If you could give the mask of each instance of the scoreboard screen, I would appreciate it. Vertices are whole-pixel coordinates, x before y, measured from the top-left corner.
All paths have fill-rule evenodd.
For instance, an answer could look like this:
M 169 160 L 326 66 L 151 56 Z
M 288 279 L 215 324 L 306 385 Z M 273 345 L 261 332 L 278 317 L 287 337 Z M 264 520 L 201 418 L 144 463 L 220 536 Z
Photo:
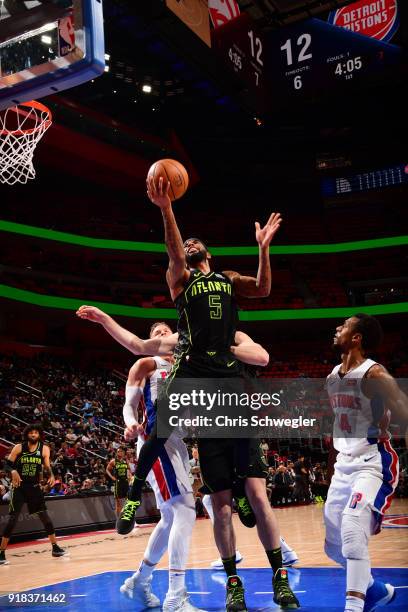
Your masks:
M 229 70 L 235 72 L 252 103 L 253 109 L 262 114 L 270 110 L 327 93 L 335 93 L 355 85 L 364 85 L 384 74 L 391 69 L 402 64 L 402 51 L 400 47 L 333 25 L 319 19 L 309 19 L 277 30 L 263 31 L 257 28 L 248 15 L 245 13 L 212 32 L 212 50 Z
M 212 31 L 212 48 L 222 62 L 226 64 L 227 69 L 233 71 L 254 100 L 255 109 L 259 112 L 265 112 L 267 108 L 267 82 L 268 76 L 266 70 L 268 62 L 266 56 L 266 40 L 263 34 L 246 13 L 243 13 L 223 26 Z
M 357 174 L 334 178 L 326 178 L 322 180 L 321 187 L 322 195 L 326 197 L 330 197 L 339 195 L 365 191 L 373 189 L 380 189 L 404 184 L 408 184 L 408 164 L 400 164 L 400 165 Z

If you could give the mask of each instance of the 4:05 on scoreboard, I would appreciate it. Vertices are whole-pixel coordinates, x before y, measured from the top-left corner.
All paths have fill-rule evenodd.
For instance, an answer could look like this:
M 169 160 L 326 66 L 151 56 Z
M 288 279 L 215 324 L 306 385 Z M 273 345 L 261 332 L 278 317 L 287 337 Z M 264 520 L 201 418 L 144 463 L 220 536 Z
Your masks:
M 299 101 L 318 96 L 338 95 L 343 89 L 346 93 L 350 87 L 365 87 L 369 82 L 384 78 L 402 64 L 402 48 L 374 37 L 364 36 L 344 27 L 339 27 L 321 19 L 309 19 L 273 30 L 263 31 L 252 21 L 248 14 L 244 13 L 212 31 L 212 48 L 225 68 L 236 75 L 241 91 L 256 113 L 265 114 L 277 108 L 289 105 L 296 105 Z M 352 11 L 350 19 L 355 15 Z

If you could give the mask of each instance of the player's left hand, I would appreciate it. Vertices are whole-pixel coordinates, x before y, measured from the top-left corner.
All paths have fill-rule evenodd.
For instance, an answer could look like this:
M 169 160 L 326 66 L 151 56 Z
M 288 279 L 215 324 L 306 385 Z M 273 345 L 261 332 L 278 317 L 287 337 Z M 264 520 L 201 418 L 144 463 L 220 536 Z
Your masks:
M 47 481 L 47 485 L 50 485 L 48 486 L 53 487 L 55 483 L 55 478 L 53 474 L 51 474 Z
M 170 183 L 167 179 L 166 184 L 163 177 L 159 177 L 158 183 L 156 183 L 153 177 L 149 177 L 146 181 L 147 187 L 147 194 L 151 202 L 158 206 L 158 207 L 162 209 L 166 208 L 171 207 L 171 201 L 169 195 Z
M 281 224 L 282 220 L 280 213 L 272 213 L 265 226 L 261 229 L 259 222 L 255 222 L 256 239 L 258 243 L 261 248 L 265 248 L 269 247 L 271 241 L 278 230 Z

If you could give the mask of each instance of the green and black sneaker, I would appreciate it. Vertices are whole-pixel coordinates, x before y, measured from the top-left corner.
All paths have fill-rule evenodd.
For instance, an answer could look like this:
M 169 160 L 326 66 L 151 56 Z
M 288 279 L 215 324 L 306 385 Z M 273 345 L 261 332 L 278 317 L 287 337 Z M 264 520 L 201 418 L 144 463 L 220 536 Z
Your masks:
M 236 575 L 228 577 L 226 588 L 226 612 L 247 612 L 247 608 L 244 595 L 244 590 L 241 579 Z
M 284 610 L 301 608 L 298 600 L 290 588 L 288 578 L 288 572 L 284 567 L 277 570 L 273 579 L 273 585 L 274 595 L 273 599 L 275 603 L 279 605 Z
M 4 565 L 9 563 L 6 558 L 5 556 L 5 552 L 4 550 L 0 550 L 0 565 L 4 564 Z
M 129 534 L 133 530 L 136 520 L 136 515 L 137 511 L 141 504 L 141 500 L 133 501 L 127 499 L 116 522 L 116 527 L 118 534 L 124 535 Z
M 243 525 L 249 528 L 253 528 L 256 524 L 256 518 L 248 499 L 246 495 L 239 496 L 234 494 L 234 498 L 236 505 L 239 517 Z

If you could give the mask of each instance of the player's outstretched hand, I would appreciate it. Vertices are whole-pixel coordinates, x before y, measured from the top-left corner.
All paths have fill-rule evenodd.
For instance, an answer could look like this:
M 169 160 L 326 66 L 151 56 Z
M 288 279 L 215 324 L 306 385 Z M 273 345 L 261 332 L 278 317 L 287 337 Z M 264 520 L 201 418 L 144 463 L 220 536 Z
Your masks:
M 261 229 L 259 222 L 255 222 L 256 239 L 261 248 L 265 248 L 269 247 L 271 241 L 278 230 L 281 224 L 282 220 L 280 213 L 272 213 L 265 226 Z
M 146 181 L 147 187 L 147 194 L 151 202 L 157 206 L 162 209 L 167 208 L 171 206 L 171 201 L 169 195 L 170 181 L 164 182 L 164 177 L 159 177 L 158 185 L 152 177 L 148 177 Z
M 76 313 L 79 318 L 85 319 L 102 324 L 107 315 L 103 311 L 96 307 L 86 305 L 82 305 L 77 311 Z

